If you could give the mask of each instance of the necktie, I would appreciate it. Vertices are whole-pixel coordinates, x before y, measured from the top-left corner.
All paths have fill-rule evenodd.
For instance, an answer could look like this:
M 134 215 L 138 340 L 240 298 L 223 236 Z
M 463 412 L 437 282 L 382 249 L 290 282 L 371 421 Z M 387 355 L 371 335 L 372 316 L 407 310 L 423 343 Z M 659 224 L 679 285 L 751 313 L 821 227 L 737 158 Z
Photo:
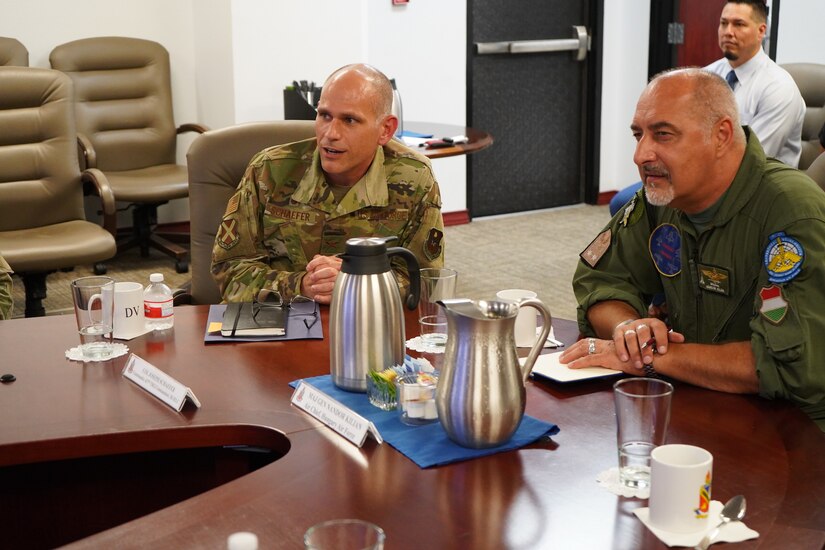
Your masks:
M 726 76 L 726 80 L 732 90 L 734 89 L 735 85 L 738 81 L 738 79 L 734 70 L 730 70 Z

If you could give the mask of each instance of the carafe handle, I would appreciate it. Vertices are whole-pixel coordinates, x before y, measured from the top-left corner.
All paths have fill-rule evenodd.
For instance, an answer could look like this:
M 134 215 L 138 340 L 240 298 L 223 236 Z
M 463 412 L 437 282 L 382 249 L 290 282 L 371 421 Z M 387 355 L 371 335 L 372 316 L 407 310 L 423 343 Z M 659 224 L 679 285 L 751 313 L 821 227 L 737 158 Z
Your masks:
M 525 299 L 520 301 L 520 308 L 525 307 L 531 307 L 537 310 L 541 315 L 543 319 L 543 323 L 541 333 L 533 346 L 522 367 L 523 382 L 526 383 L 534 365 L 550 333 L 552 325 L 552 318 L 549 310 L 538 298 Z
M 402 247 L 392 247 L 387 249 L 387 257 L 395 255 L 402 257 L 406 264 L 410 282 L 409 287 L 408 294 L 405 300 L 406 307 L 410 310 L 415 310 L 419 302 L 420 284 L 420 271 L 417 259 L 413 253 L 407 249 Z

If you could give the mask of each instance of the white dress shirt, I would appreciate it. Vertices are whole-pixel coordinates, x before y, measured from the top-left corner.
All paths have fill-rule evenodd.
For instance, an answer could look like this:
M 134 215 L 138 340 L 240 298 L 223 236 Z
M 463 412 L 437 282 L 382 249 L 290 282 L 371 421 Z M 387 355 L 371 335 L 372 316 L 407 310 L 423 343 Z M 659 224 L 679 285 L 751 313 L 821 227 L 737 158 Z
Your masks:
M 704 68 L 724 78 L 733 69 L 739 81 L 733 88 L 739 108 L 741 124 L 749 126 L 757 136 L 767 156 L 775 158 L 794 168 L 798 167 L 801 151 L 801 134 L 806 105 L 792 77 L 772 60 L 760 48 L 755 56 L 734 70 L 727 59 L 723 58 Z

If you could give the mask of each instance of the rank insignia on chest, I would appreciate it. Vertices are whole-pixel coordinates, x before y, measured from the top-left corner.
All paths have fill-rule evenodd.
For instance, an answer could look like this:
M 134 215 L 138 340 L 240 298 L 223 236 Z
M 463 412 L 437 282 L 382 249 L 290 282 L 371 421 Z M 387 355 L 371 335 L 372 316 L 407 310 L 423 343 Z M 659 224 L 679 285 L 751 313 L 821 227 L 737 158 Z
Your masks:
M 586 264 L 592 268 L 595 268 L 598 263 L 610 246 L 612 238 L 612 232 L 610 228 L 608 228 L 597 236 L 585 249 L 580 255 L 580 257 Z
M 783 297 L 781 288 L 775 285 L 760 289 L 760 296 L 762 303 L 759 311 L 764 318 L 773 324 L 779 324 L 785 317 L 789 308 L 788 302 Z
M 224 219 L 221 223 L 218 229 L 216 237 L 216 241 L 218 245 L 227 250 L 229 250 L 237 244 L 239 240 L 239 236 L 237 227 L 238 223 L 236 219 Z
M 661 224 L 652 232 L 649 241 L 649 252 L 655 266 L 659 273 L 667 277 L 673 277 L 677 275 L 681 272 L 681 237 L 677 228 L 671 224 Z
M 788 236 L 782 231 L 771 235 L 764 253 L 763 262 L 768 274 L 768 280 L 773 283 L 784 283 L 790 281 L 800 273 L 805 255 L 802 245 L 796 240 Z
M 728 270 L 720 267 L 704 264 L 698 264 L 699 279 L 698 284 L 701 289 L 726 296 L 730 295 L 730 275 Z

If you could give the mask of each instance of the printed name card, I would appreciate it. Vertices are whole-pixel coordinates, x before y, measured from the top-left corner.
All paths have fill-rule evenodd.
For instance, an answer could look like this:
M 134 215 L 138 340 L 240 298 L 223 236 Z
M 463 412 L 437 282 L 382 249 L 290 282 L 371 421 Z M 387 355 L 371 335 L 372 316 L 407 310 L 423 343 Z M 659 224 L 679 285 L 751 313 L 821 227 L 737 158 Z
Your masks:
M 177 411 L 181 411 L 188 398 L 194 405 L 199 408 L 201 404 L 192 391 L 178 381 L 136 355 L 132 353 L 122 373 L 124 377 L 132 381 L 146 391 Z
M 357 446 L 362 446 L 368 434 L 372 434 L 376 441 L 380 444 L 384 441 L 374 424 L 318 389 L 302 380 L 294 390 L 291 401 L 292 404 L 308 413 L 332 429 Z

